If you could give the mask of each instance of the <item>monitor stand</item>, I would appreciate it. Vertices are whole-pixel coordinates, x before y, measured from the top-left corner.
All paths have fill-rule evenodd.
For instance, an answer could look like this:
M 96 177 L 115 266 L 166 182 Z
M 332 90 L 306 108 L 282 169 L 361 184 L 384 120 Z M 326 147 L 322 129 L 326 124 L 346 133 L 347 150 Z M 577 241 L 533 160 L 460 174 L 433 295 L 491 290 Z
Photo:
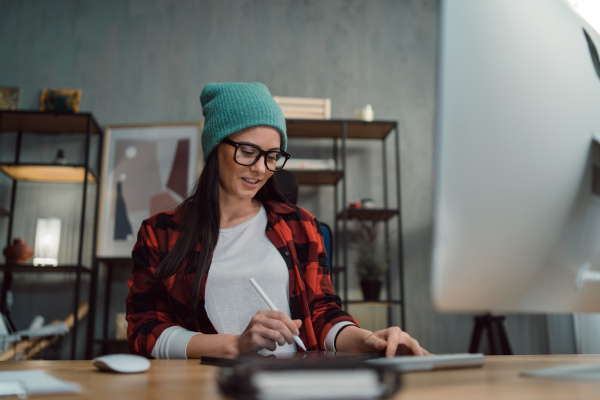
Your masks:
M 520 373 L 520 376 L 556 380 L 583 381 L 592 381 L 596 382 L 600 381 L 600 365 L 596 364 L 572 364 L 570 365 L 563 365 L 546 368 L 524 371 Z M 582 289 L 587 282 L 596 282 L 600 281 L 600 272 L 591 269 L 591 263 L 588 262 L 580 267 L 576 278 L 575 285 L 577 289 Z
M 564 365 L 546 368 L 522 371 L 519 376 L 556 380 L 581 381 L 593 381 L 597 382 L 600 381 L 600 365 L 594 364 L 583 365 L 581 364 L 574 364 L 570 365 Z

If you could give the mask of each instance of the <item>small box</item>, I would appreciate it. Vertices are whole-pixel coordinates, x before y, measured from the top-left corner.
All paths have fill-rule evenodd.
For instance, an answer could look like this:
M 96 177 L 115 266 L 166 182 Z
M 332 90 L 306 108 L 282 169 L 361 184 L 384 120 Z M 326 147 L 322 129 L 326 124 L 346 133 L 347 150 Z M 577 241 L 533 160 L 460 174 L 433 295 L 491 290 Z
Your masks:
M 331 119 L 331 99 L 317 98 L 304 98 L 292 97 L 272 96 L 281 108 L 286 119 L 306 119 L 327 120 Z

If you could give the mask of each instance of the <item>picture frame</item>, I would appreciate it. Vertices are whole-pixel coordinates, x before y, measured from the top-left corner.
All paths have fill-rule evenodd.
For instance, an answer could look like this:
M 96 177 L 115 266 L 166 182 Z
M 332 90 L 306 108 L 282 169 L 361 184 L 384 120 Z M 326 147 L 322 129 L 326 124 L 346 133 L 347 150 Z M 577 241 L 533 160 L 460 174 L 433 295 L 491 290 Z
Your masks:
M 75 113 L 79 112 L 81 97 L 81 89 L 63 89 L 43 88 L 40 98 L 40 106 L 39 111 L 71 112 Z
M 96 255 L 100 258 L 129 258 L 137 237 L 137 233 L 144 219 L 158 212 L 173 209 L 190 194 L 200 173 L 203 163 L 200 148 L 200 135 L 203 127 L 199 121 L 189 123 L 178 123 L 107 126 L 105 130 L 101 176 L 99 218 L 96 249 Z
M 20 87 L 0 86 L 0 110 L 17 110 L 19 103 Z

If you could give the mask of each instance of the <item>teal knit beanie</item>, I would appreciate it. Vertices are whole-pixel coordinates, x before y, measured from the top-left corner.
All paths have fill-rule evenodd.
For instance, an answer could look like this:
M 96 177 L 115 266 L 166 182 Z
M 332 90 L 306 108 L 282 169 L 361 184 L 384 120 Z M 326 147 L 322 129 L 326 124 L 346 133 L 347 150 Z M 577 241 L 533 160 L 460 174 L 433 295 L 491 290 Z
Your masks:
M 256 126 L 268 126 L 277 129 L 281 135 L 281 150 L 285 151 L 287 147 L 287 137 L 285 119 L 281 109 L 264 84 L 256 82 L 252 83 L 213 83 L 206 85 L 202 91 L 200 98 L 205 119 L 201 141 L 205 161 L 222 139 L 234 133 Z

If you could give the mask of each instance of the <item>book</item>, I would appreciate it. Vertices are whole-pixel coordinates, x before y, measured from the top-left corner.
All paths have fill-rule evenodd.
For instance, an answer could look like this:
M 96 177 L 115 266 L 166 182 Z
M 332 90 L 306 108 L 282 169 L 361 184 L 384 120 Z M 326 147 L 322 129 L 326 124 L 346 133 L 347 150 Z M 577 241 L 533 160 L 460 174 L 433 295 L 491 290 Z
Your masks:
M 310 159 L 290 158 L 286 163 L 285 168 L 288 170 L 335 170 L 335 159 Z
M 327 400 L 353 400 L 387 398 L 397 392 L 401 386 L 401 375 L 384 366 L 364 363 L 364 359 L 347 357 L 316 357 L 283 359 L 274 357 L 257 358 L 253 357 L 245 360 L 239 358 L 237 363 L 220 369 L 218 377 L 219 387 L 224 394 L 236 398 L 263 400 L 308 400 L 312 399 Z

